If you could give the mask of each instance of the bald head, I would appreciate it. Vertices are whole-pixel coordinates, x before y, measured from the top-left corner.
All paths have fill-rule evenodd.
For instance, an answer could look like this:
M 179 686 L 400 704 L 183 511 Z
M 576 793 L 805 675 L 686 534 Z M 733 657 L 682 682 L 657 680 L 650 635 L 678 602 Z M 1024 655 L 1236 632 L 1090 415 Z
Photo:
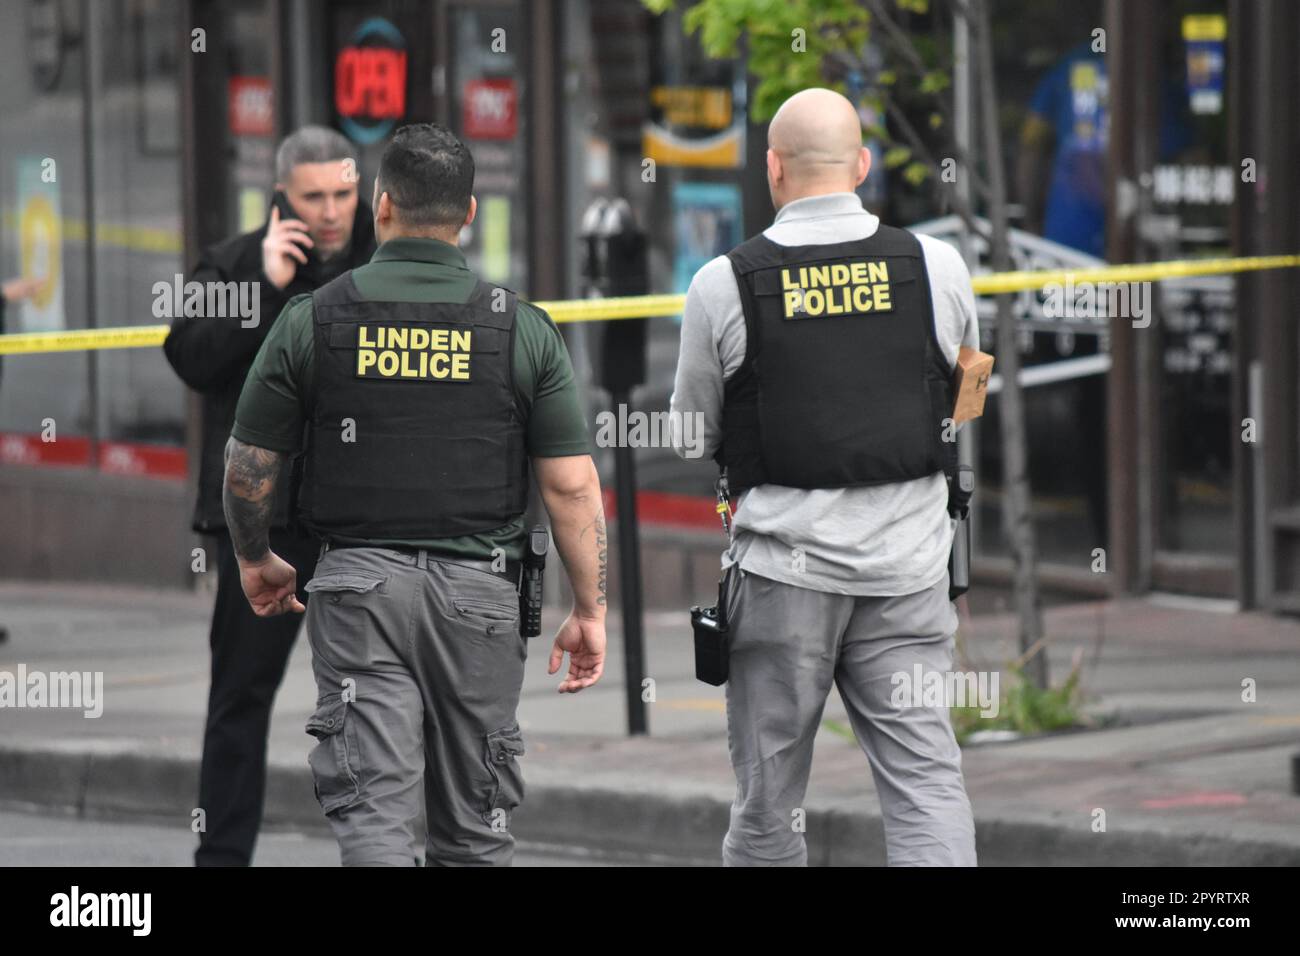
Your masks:
M 870 155 L 862 146 L 861 126 L 857 111 L 847 98 L 830 89 L 814 88 L 799 92 L 784 102 L 772 119 L 768 133 L 768 161 L 769 183 L 777 208 L 794 199 L 834 192 L 851 192 L 864 180 L 869 167 Z

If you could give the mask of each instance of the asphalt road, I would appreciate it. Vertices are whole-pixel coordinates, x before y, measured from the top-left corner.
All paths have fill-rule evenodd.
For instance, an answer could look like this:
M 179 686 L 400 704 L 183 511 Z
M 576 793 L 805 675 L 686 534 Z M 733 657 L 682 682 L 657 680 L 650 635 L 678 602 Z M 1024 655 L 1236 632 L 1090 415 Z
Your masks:
M 0 809 L 0 867 L 45 866 L 111 866 L 158 867 L 191 866 L 196 837 L 186 829 L 170 825 L 104 820 L 89 820 Z M 339 866 L 337 844 L 328 836 L 291 832 L 262 831 L 255 853 L 254 866 Z M 600 859 L 561 854 L 542 848 L 524 846 L 516 851 L 515 866 L 635 865 L 637 861 Z

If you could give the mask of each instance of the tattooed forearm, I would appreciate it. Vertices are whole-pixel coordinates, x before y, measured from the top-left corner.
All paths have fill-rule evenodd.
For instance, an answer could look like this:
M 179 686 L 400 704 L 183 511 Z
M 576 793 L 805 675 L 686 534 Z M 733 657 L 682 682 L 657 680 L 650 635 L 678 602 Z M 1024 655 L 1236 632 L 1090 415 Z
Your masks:
M 598 590 L 597 605 L 606 606 L 607 590 L 607 536 L 605 522 L 603 515 L 597 515 L 594 522 L 597 549 L 598 553 Z
M 223 491 L 223 503 L 227 524 L 237 557 L 247 561 L 259 561 L 269 553 L 268 534 L 276 483 L 282 460 L 280 453 L 243 443 L 232 437 L 228 442 L 225 451 L 226 470 Z

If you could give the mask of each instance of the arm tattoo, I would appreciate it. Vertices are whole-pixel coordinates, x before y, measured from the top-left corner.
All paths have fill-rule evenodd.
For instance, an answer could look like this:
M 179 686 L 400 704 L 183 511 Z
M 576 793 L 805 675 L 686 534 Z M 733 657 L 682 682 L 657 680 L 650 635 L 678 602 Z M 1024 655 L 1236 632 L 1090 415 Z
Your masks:
M 227 523 L 236 554 L 245 561 L 259 561 L 269 552 L 268 533 L 277 478 L 283 456 L 279 453 L 241 442 L 232 437 L 228 441 L 225 451 L 226 470 L 223 491 L 223 504 Z
M 597 605 L 606 606 L 607 582 L 607 540 L 606 527 L 603 515 L 598 515 L 594 520 L 596 545 L 598 550 L 598 590 Z

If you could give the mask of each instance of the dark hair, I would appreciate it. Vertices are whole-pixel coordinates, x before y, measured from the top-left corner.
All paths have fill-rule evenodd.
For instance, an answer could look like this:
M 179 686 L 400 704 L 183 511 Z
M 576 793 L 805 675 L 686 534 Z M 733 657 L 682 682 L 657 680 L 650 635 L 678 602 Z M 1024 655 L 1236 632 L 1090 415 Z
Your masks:
M 458 227 L 468 214 L 474 178 L 474 161 L 467 147 L 445 127 L 430 122 L 399 127 L 382 154 L 377 178 L 379 191 L 388 193 L 403 224 L 418 227 L 423 226 Z

